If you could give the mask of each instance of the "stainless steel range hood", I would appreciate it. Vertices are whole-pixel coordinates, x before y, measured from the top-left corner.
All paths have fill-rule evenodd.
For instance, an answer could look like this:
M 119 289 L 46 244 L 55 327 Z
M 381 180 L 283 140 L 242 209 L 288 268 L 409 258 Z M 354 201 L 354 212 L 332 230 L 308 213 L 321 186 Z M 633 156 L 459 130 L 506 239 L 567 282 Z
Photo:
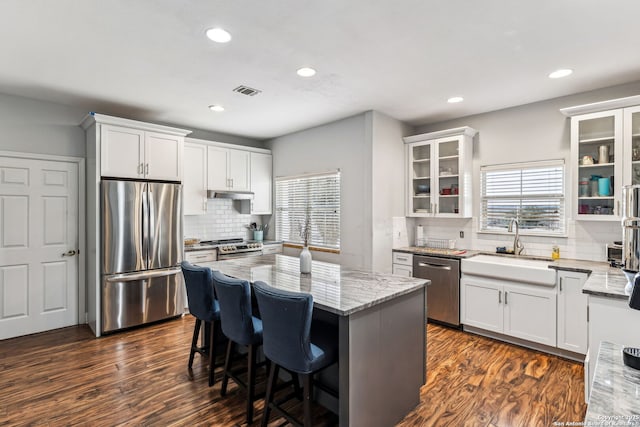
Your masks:
M 252 200 L 254 197 L 254 193 L 249 191 L 231 191 L 211 190 L 207 190 L 207 198 L 210 199 L 220 198 L 236 200 Z

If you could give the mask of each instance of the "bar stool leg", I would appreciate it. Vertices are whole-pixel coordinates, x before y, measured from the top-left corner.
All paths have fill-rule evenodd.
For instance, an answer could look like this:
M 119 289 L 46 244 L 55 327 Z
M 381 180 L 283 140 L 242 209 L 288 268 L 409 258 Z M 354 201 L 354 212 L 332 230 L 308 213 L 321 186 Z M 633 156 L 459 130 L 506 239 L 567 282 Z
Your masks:
M 255 391 L 255 379 L 256 371 L 255 373 L 256 363 L 256 346 L 252 345 L 248 345 L 248 363 L 247 394 L 247 400 L 246 419 L 248 424 L 251 424 L 253 421 L 253 417 L 254 407 L 253 407 Z
M 304 427 L 312 427 L 311 399 L 313 390 L 313 374 L 302 374 L 303 388 L 303 395 L 304 417 Z
M 263 419 L 262 417 L 261 427 L 267 427 L 271 409 L 270 406 L 271 402 L 273 399 L 273 393 L 277 379 L 278 375 L 279 367 L 275 362 L 271 362 L 271 366 L 269 374 L 265 399 L 264 408 Z
M 188 366 L 191 370 L 193 362 L 195 353 L 196 352 L 198 336 L 200 330 L 201 320 L 196 318 L 193 336 L 191 346 L 190 355 L 189 359 Z
M 233 345 L 234 345 L 233 341 L 229 340 L 228 342 L 225 360 L 224 370 L 222 383 L 221 390 L 221 397 L 226 395 L 229 376 L 228 372 L 231 372 L 231 364 Z
M 210 322 L 209 347 L 208 351 L 209 359 L 209 377 L 208 382 L 210 388 L 214 383 L 215 359 L 215 333 L 216 321 Z

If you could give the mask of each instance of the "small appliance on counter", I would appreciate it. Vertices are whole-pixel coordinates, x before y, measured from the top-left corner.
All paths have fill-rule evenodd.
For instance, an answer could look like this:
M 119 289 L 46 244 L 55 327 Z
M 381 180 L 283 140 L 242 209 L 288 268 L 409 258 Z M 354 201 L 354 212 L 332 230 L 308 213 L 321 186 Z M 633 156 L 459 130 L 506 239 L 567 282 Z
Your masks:
M 640 185 L 628 185 L 623 187 L 623 215 L 621 224 L 623 229 L 622 252 L 622 262 L 623 266 L 622 270 L 627 278 L 628 282 L 625 291 L 630 294 L 634 286 L 634 277 L 640 270 Z
M 640 370 L 640 349 L 631 347 L 623 347 L 623 363 L 627 366 L 636 369 Z M 634 276 L 633 289 L 629 301 L 629 307 L 636 310 L 640 310 L 640 274 L 636 274 L 635 278 Z
M 606 250 L 607 260 L 611 267 L 619 268 L 623 267 L 622 241 L 613 241 L 615 242 L 606 244 Z

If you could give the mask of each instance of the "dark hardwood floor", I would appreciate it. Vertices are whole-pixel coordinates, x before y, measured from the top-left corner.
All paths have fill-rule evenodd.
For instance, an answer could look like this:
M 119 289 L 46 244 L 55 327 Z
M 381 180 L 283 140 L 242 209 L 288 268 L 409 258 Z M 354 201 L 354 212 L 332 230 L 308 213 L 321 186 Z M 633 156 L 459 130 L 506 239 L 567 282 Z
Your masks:
M 191 374 L 187 368 L 188 350 L 194 323 L 192 316 L 94 339 L 87 326 L 70 327 L 35 335 L 0 341 L 0 425 L 79 425 L 102 426 L 125 425 L 161 426 L 178 425 L 208 425 L 234 426 L 244 424 L 245 394 L 231 382 L 228 396 L 220 398 L 220 382 L 210 389 L 207 385 L 207 366 L 198 355 Z M 584 416 L 582 366 L 559 358 L 437 326 L 428 325 L 428 383 L 421 391 L 421 404 L 398 425 L 405 426 L 550 426 L 555 421 L 581 421 Z M 256 404 L 256 426 L 262 415 L 262 402 Z M 330 417 L 319 417 L 319 424 L 330 423 Z M 283 425 L 282 421 L 274 418 L 270 426 Z

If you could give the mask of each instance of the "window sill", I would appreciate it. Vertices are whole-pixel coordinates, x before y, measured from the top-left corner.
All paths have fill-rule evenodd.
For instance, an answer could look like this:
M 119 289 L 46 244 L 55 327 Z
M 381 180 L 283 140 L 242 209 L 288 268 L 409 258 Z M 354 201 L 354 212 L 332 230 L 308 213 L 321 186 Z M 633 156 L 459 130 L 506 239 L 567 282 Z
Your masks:
M 309 251 L 321 252 L 337 254 L 341 254 L 339 249 L 335 249 L 325 248 L 321 247 L 309 246 Z M 299 249 L 303 249 L 303 245 L 292 243 L 284 243 L 283 246 L 289 248 Z
M 555 233 L 536 233 L 524 232 L 521 230 L 518 231 L 519 236 L 539 237 L 548 238 L 568 238 L 569 236 L 567 232 Z M 478 230 L 477 232 L 478 234 L 489 235 L 514 236 L 515 232 L 511 232 L 494 230 Z

